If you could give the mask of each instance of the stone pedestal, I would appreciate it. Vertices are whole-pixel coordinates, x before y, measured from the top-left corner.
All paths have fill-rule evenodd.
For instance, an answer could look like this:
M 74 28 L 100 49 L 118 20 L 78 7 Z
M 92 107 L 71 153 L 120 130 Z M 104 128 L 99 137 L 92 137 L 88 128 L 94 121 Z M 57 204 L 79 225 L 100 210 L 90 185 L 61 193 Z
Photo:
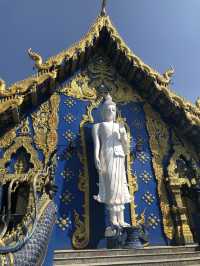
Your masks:
M 127 236 L 126 239 L 125 244 L 123 248 L 129 248 L 127 249 L 136 248 L 143 248 L 143 246 L 140 240 L 140 232 L 138 227 L 128 227 L 123 229 L 125 230 Z
M 124 227 L 126 228 L 119 227 L 115 227 L 111 229 L 109 230 L 111 231 L 107 230 L 106 240 L 107 238 L 107 248 L 110 249 L 116 249 L 121 248 L 130 249 L 143 248 L 143 246 L 140 239 L 140 231 L 138 227 Z

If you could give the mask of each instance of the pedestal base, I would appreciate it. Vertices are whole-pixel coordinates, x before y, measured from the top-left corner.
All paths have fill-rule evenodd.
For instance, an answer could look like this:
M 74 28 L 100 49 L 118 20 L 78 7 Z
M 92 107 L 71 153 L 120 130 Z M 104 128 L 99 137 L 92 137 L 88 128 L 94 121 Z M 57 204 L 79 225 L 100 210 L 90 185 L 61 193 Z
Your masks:
M 107 240 L 107 248 L 110 249 L 116 249 L 121 248 L 130 249 L 143 248 L 143 246 L 140 240 L 140 231 L 138 227 L 123 227 L 125 228 L 114 226 L 116 227 L 111 227 L 107 228 L 105 235 Z
M 125 230 L 127 236 L 126 239 L 125 244 L 123 248 L 131 249 L 138 248 L 136 249 L 140 248 L 143 248 L 143 246 L 140 240 L 140 233 L 139 228 L 135 227 L 128 227 L 123 229 Z

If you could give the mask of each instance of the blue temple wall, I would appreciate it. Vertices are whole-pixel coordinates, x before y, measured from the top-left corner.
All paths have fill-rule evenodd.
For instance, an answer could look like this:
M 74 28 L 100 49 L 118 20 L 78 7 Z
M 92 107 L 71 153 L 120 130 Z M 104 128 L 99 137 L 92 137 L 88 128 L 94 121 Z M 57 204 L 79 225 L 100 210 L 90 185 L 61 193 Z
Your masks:
M 54 250 L 90 248 L 106 248 L 106 242 L 104 236 L 105 228 L 109 225 L 108 212 L 103 204 L 100 204 L 93 199 L 93 195 L 98 194 L 98 174 L 95 168 L 94 161 L 94 146 L 92 138 L 92 128 L 94 124 L 101 122 L 101 116 L 100 111 L 102 101 L 91 109 L 91 113 L 92 121 L 85 119 L 91 104 L 91 99 L 81 99 L 75 96 L 69 96 L 61 91 L 57 96 L 59 99 L 59 105 L 56 114 L 58 118 L 58 124 L 56 127 L 57 143 L 56 148 L 56 159 L 55 182 L 57 190 L 54 200 L 57 210 L 56 222 L 53 228 L 44 265 L 48 266 L 52 265 L 53 255 Z M 173 239 L 168 239 L 164 231 L 163 216 L 160 205 L 161 201 L 158 189 L 158 182 L 153 163 L 153 152 L 151 148 L 150 132 L 147 123 L 149 114 L 145 110 L 143 100 L 137 101 L 133 99 L 126 101 L 118 100 L 117 104 L 118 116 L 123 118 L 130 133 L 130 142 L 131 172 L 135 179 L 137 184 L 137 189 L 134 195 L 135 210 L 138 220 L 143 213 L 144 215 L 148 230 L 149 245 L 166 245 L 173 244 Z M 33 119 L 33 114 L 38 114 L 39 118 L 43 119 L 40 111 L 41 107 L 37 107 L 32 113 L 26 113 L 25 119 L 29 129 L 26 133 L 32 140 L 32 146 L 36 152 L 38 160 L 43 164 L 45 160 L 44 150 L 38 145 L 35 137 L 38 129 L 35 125 Z M 174 152 L 172 139 L 173 129 L 167 126 L 167 138 L 168 148 L 162 162 L 163 174 L 165 178 L 168 175 L 167 168 Z M 17 154 L 14 154 L 7 166 L 8 172 L 13 174 Z M 127 203 L 125 211 L 125 220 L 131 223 L 132 218 L 130 205 Z M 16 127 L 16 139 L 22 135 L 23 123 Z M 166 189 L 168 198 L 169 206 L 173 206 L 173 196 L 170 190 Z M 0 161 L 4 156 L 4 152 L 12 146 L 12 142 L 8 147 L 0 149 Z M 82 233 L 86 235 L 86 239 L 77 239 L 78 233 Z M 47 100 L 47 112 L 50 111 L 50 100 Z M 196 222 L 196 227 L 198 232 L 200 232 L 200 223 Z M 194 220 L 197 221 L 200 218 L 194 212 Z M 75 79 L 76 75 L 64 85 L 65 86 Z M 0 199 L 2 194 L 0 188 Z M 79 126 L 83 124 L 83 129 Z

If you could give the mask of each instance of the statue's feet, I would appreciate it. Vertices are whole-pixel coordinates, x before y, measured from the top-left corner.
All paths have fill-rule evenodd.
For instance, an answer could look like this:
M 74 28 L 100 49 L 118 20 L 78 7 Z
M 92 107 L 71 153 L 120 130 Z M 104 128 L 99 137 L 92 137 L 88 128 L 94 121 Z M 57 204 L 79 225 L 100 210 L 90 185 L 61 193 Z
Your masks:
M 122 227 L 131 227 L 129 223 L 123 222 L 122 222 L 118 224 Z
M 115 222 L 111 222 L 111 227 L 120 227 L 120 225 L 117 221 Z

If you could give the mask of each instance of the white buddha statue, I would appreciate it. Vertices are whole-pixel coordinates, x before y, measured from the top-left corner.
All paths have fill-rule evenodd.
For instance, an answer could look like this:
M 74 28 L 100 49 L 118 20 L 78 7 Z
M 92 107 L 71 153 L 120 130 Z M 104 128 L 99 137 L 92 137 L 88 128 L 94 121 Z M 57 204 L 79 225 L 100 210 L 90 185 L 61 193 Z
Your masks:
M 131 201 L 131 197 L 128 188 L 125 165 L 125 157 L 128 151 L 128 142 L 126 130 L 124 126 L 116 122 L 116 104 L 112 100 L 111 96 L 108 94 L 106 97 L 102 107 L 102 112 L 103 122 L 93 125 L 93 137 L 95 150 L 94 153 L 95 163 L 97 170 L 99 174 L 99 194 L 93 198 L 101 203 L 105 203 L 109 211 L 111 225 L 122 226 L 122 227 L 129 226 L 124 220 L 124 215 L 125 203 L 129 203 Z

